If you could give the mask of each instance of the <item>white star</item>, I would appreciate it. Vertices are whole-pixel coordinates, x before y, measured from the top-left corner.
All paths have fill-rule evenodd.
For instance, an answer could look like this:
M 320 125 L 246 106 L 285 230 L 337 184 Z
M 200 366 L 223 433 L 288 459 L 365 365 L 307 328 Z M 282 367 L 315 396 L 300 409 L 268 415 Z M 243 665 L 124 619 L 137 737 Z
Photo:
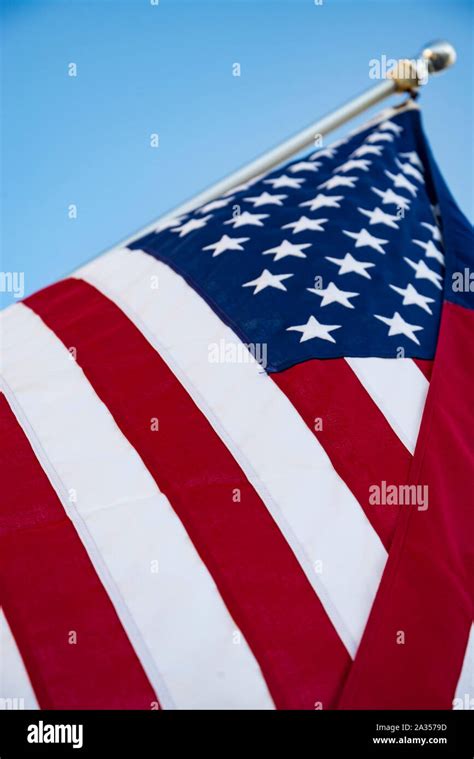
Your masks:
M 301 343 L 314 338 L 322 339 L 334 343 L 336 342 L 332 336 L 329 333 L 341 327 L 343 325 L 329 325 L 321 324 L 314 316 L 310 316 L 306 324 L 288 327 L 286 331 L 294 331 L 302 333 L 302 336 L 299 342 Z
M 404 256 L 404 259 L 411 267 L 416 272 L 415 279 L 426 279 L 432 282 L 438 289 L 442 289 L 441 283 L 442 279 L 441 275 L 434 271 L 429 268 L 421 258 L 419 262 L 415 262 Z
M 315 197 L 311 199 L 299 204 L 300 207 L 304 207 L 308 206 L 312 212 L 322 207 L 331 207 L 340 208 L 340 204 L 338 201 L 344 200 L 344 196 L 335 196 L 325 195 L 319 192 Z
M 416 179 L 420 182 L 424 182 L 424 178 L 420 171 L 414 167 L 413 167 L 411 163 L 403 163 L 398 160 L 398 158 L 395 158 L 395 161 L 399 169 L 401 169 L 406 175 L 411 176 Z
M 388 334 L 388 336 L 393 336 L 401 334 L 404 335 L 419 345 L 420 343 L 414 333 L 423 329 L 422 326 L 413 325 L 405 321 L 398 312 L 394 312 L 394 316 L 390 318 L 374 314 L 375 318 L 381 321 L 390 327 Z
M 350 302 L 350 298 L 358 296 L 359 293 L 340 290 L 335 283 L 330 282 L 325 289 L 307 288 L 308 291 L 314 293 L 322 298 L 321 307 L 334 303 L 338 303 L 346 307 L 353 309 L 354 305 Z
M 290 177 L 286 175 L 282 175 L 282 176 L 265 180 L 264 182 L 272 185 L 274 189 L 285 187 L 297 189 L 300 189 L 301 185 L 306 179 L 302 178 Z
M 349 177 L 336 175 L 331 177 L 327 180 L 319 185 L 318 184 L 318 189 L 324 188 L 330 190 L 340 186 L 344 186 L 354 188 L 357 181 L 359 177 Z
M 390 188 L 385 191 L 382 191 L 375 187 L 371 187 L 372 191 L 374 192 L 382 198 L 382 204 L 392 204 L 396 205 L 404 210 L 409 210 L 411 200 L 404 197 L 395 193 Z
M 351 153 L 351 157 L 353 156 L 357 158 L 361 158 L 365 155 L 372 154 L 378 156 L 382 155 L 383 150 L 383 146 L 377 145 L 362 145 Z
M 431 233 L 434 240 L 438 242 L 442 242 L 442 239 L 441 232 L 438 226 L 430 224 L 426 222 L 421 222 L 421 225 L 428 229 Z
M 156 233 L 181 225 L 185 216 L 181 216 L 169 219 L 165 219 L 158 223 L 154 231 Z
M 385 174 L 394 182 L 394 186 L 408 190 L 411 194 L 415 197 L 417 193 L 417 187 L 410 182 L 404 175 L 399 173 L 395 175 L 387 170 L 385 170 Z
M 386 120 L 378 126 L 379 130 L 385 131 L 389 130 L 398 136 L 403 132 L 403 127 L 389 120 Z
M 212 244 L 206 246 L 201 249 L 204 250 L 214 250 L 213 257 L 219 256 L 222 252 L 229 250 L 244 250 L 242 243 L 246 242 L 251 238 L 232 238 L 224 234 L 220 239 L 220 240 Z
M 224 224 L 232 224 L 234 229 L 246 225 L 263 226 L 263 222 L 261 220 L 269 217 L 269 214 L 254 214 L 250 212 L 245 211 L 224 222 Z
M 392 135 L 386 132 L 375 132 L 366 137 L 366 142 L 371 144 L 373 143 L 385 141 L 388 142 L 393 142 L 394 139 Z
M 247 287 L 254 286 L 255 288 L 253 295 L 257 294 L 266 288 L 269 287 L 282 290 L 287 291 L 286 286 L 281 282 L 295 275 L 290 273 L 277 275 L 273 274 L 265 268 L 260 275 L 260 276 L 253 280 L 243 284 L 242 287 Z
M 255 208 L 263 205 L 267 205 L 271 204 L 280 206 L 283 205 L 283 200 L 287 198 L 288 196 L 284 194 L 278 195 L 272 195 L 267 192 L 262 192 L 259 196 L 245 197 L 244 200 L 253 203 Z
M 388 226 L 393 228 L 398 229 L 399 227 L 397 223 L 398 217 L 387 213 L 378 207 L 374 208 L 372 211 L 368 210 L 358 207 L 358 211 L 368 217 L 370 220 L 369 225 L 380 224 L 384 224 Z
M 352 170 L 359 169 L 365 171 L 369 171 L 369 167 L 372 162 L 366 159 L 350 159 L 344 163 L 334 169 L 335 174 L 339 172 L 345 173 Z
M 303 258 L 306 258 L 306 254 L 301 251 L 310 247 L 311 247 L 311 243 L 301 244 L 294 244 L 285 239 L 281 243 L 280 245 L 262 252 L 263 255 L 271 254 L 275 254 L 274 260 L 275 262 L 288 256 Z
M 346 253 L 343 259 L 339 259 L 327 256 L 325 258 L 340 267 L 338 274 L 341 275 L 349 273 L 355 273 L 367 278 L 371 279 L 370 275 L 365 269 L 373 267 L 376 265 L 370 262 L 364 262 L 356 260 L 350 253 Z
M 425 250 L 425 256 L 428 258 L 433 258 L 443 265 L 445 264 L 444 254 L 437 248 L 432 240 L 425 242 L 419 240 L 413 239 L 412 241 L 416 244 L 421 247 Z
M 207 213 L 225 207 L 230 201 L 234 199 L 234 196 L 231 196 L 215 200 L 210 202 L 198 209 L 198 213 Z
M 319 231 L 325 231 L 322 225 L 326 223 L 329 219 L 311 219 L 303 215 L 299 219 L 295 221 L 282 226 L 282 229 L 293 228 L 293 235 L 306 230 Z
M 424 169 L 423 165 L 418 155 L 415 151 L 410 151 L 408 152 L 401 153 L 399 154 L 403 157 L 408 159 L 411 164 L 417 166 L 422 170 Z
M 316 160 L 320 158 L 325 157 L 332 159 L 336 155 L 337 151 L 335 147 L 326 147 L 328 148 L 323 148 L 312 154 L 310 157 L 311 160 Z
M 310 171 L 317 172 L 322 164 L 315 161 L 301 161 L 289 166 L 289 170 L 293 173 L 296 173 L 300 171 Z
M 357 233 L 355 233 L 343 230 L 343 233 L 356 240 L 355 246 L 356 248 L 365 246 L 370 247 L 382 254 L 386 254 L 381 245 L 388 243 L 388 241 L 374 236 L 364 228 Z
M 389 285 L 391 289 L 403 296 L 403 305 L 417 305 L 430 314 L 433 313 L 427 303 L 434 303 L 435 299 L 424 296 L 415 289 L 413 285 L 409 283 L 405 289 L 397 287 L 391 284 Z
M 179 236 L 182 237 L 196 230 L 205 226 L 207 222 L 212 216 L 212 214 L 206 216 L 199 219 L 193 218 L 189 220 L 180 227 L 172 227 L 171 232 L 179 233 Z

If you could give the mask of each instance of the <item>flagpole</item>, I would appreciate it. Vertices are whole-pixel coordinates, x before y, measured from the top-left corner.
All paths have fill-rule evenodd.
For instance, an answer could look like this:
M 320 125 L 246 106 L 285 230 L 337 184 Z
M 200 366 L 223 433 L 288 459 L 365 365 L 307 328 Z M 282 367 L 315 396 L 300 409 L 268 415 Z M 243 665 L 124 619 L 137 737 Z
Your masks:
M 234 187 L 244 184 L 283 163 L 306 148 L 316 145 L 317 138 L 324 136 L 393 94 L 400 93 L 415 93 L 424 82 L 424 78 L 444 70 L 454 64 L 457 52 L 449 42 L 437 41 L 426 46 L 421 52 L 417 59 L 402 59 L 389 71 L 384 80 L 296 134 L 256 159 L 162 216 L 120 244 L 125 247 L 133 241 L 153 231 L 159 223 L 186 213 L 228 192 Z

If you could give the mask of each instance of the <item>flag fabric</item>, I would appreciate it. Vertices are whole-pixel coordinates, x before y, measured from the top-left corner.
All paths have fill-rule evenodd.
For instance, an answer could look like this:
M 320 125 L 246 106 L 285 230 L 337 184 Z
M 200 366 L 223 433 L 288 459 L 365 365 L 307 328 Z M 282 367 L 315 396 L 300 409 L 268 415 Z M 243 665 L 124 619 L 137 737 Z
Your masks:
M 97 258 L 71 276 L 25 299 L 2 313 L 2 446 L 1 579 L 2 705 L 65 709 L 380 709 L 469 708 L 472 697 L 472 474 L 474 462 L 473 233 L 445 186 L 423 133 L 417 106 L 387 111 L 343 140 L 320 148 L 187 214 L 158 224 L 153 232 Z

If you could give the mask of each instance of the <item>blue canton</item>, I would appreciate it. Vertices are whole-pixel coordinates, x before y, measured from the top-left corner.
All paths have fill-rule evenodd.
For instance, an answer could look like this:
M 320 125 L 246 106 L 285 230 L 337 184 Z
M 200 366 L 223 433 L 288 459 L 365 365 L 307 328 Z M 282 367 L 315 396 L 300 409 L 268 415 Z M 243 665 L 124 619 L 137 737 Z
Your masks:
M 435 354 L 444 283 L 444 250 L 437 202 L 418 112 L 409 110 L 381 121 L 327 147 L 320 148 L 181 217 L 166 221 L 129 247 L 143 250 L 172 267 L 197 291 L 246 344 L 266 344 L 269 371 L 277 371 L 311 358 L 362 357 L 415 357 L 429 359 Z

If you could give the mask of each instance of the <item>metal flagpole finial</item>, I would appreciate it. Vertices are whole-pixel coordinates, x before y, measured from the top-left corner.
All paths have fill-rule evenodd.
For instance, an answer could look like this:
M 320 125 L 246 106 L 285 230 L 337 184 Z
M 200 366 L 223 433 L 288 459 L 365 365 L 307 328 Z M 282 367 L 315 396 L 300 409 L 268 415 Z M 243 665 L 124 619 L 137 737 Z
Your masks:
M 419 56 L 427 63 L 429 73 L 431 74 L 438 73 L 452 66 L 456 61 L 457 56 L 455 48 L 448 42 L 443 40 L 436 40 L 424 47 Z
M 423 48 L 416 60 L 410 59 L 402 59 L 397 62 L 393 69 L 389 72 L 388 77 L 394 81 L 396 92 L 415 92 L 421 84 L 425 84 L 429 75 L 435 74 L 448 68 L 454 64 L 456 60 L 456 52 L 453 46 L 449 43 L 445 41 L 434 41 Z
M 387 76 L 394 81 L 395 92 L 415 92 L 421 84 L 426 84 L 428 77 L 432 74 L 436 74 L 453 65 L 456 61 L 456 51 L 450 43 L 443 40 L 437 40 L 426 45 L 415 60 L 408 58 L 399 60 Z

